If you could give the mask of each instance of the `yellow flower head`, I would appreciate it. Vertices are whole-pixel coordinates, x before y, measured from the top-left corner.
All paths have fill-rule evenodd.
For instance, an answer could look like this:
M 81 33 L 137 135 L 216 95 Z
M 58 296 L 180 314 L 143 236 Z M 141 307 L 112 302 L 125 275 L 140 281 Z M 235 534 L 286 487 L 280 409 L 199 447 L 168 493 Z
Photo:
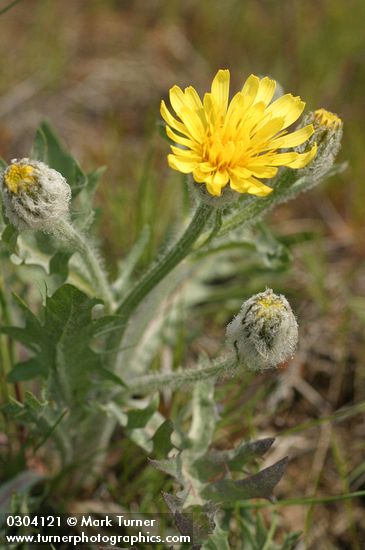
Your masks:
M 301 145 L 312 135 L 314 130 L 311 124 L 290 133 L 285 129 L 297 120 L 303 111 L 305 104 L 300 98 L 287 93 L 271 103 L 275 90 L 276 82 L 267 77 L 261 79 L 253 74 L 246 81 L 242 89 L 229 101 L 229 89 L 230 75 L 229 70 L 219 70 L 212 83 L 211 92 L 205 94 L 202 102 L 194 87 L 189 86 L 184 90 L 174 85 L 170 90 L 170 103 L 178 118 L 171 115 L 164 101 L 161 102 L 161 114 L 167 124 L 166 133 L 178 146 L 171 146 L 172 154 L 168 155 L 168 162 L 170 167 L 183 173 L 192 173 L 196 183 L 205 183 L 209 193 L 214 196 L 220 196 L 223 188 L 229 183 L 231 188 L 236 192 L 264 196 L 271 192 L 272 188 L 264 184 L 260 179 L 271 178 L 275 176 L 280 165 L 292 168 L 302 168 L 312 160 L 317 150 L 316 143 L 309 151 L 302 153 L 291 151 L 280 152 L 280 150 Z
M 317 110 L 313 113 L 314 121 L 315 126 L 322 126 L 331 129 L 337 129 L 342 126 L 342 119 L 335 114 L 322 108 Z

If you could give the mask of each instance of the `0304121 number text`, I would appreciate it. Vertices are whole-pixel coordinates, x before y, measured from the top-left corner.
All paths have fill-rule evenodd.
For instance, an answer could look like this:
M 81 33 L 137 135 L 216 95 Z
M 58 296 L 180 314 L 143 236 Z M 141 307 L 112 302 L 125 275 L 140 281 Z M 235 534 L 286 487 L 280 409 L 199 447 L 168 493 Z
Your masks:
M 46 527 L 61 526 L 61 518 L 58 516 L 43 516 L 21 515 L 6 515 L 6 523 L 8 527 L 27 527 L 31 526 L 38 527 Z

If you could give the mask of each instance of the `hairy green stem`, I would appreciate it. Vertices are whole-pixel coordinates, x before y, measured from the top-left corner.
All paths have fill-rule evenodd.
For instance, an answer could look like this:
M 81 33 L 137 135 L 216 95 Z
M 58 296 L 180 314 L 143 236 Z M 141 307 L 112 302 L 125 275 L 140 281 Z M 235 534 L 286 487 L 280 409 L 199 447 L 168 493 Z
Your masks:
M 3 404 L 9 401 L 9 392 L 7 382 L 7 373 L 11 370 L 13 362 L 11 343 L 10 338 L 4 335 L 0 335 L 0 379 L 1 397 Z M 6 300 L 5 296 L 3 279 L 0 277 L 0 307 L 1 317 L 3 320 L 5 325 L 10 325 L 10 319 Z
M 0 336 L 0 380 L 1 402 L 4 404 L 9 401 L 9 393 L 7 385 L 7 374 L 10 369 L 10 362 L 9 353 L 7 345 L 7 338 L 4 336 Z
M 119 306 L 116 312 L 119 317 L 120 329 L 110 339 L 108 349 L 116 349 L 120 343 L 127 325 L 129 319 L 136 308 L 151 290 L 187 256 L 191 250 L 192 246 L 202 232 L 214 209 L 211 205 L 201 203 L 197 208 L 189 225 L 181 237 L 156 263 L 137 283 Z
M 188 384 L 214 377 L 218 377 L 233 373 L 238 366 L 237 360 L 236 356 L 231 355 L 217 360 L 212 364 L 206 366 L 193 369 L 177 370 L 170 373 L 160 373 L 143 376 L 133 379 L 129 382 L 126 391 L 131 394 L 141 393 L 142 394 L 164 389 L 166 387 L 175 388 L 185 384 Z
M 71 250 L 78 252 L 86 268 L 97 293 L 104 301 L 106 308 L 109 313 L 113 308 L 113 299 L 109 284 L 104 271 L 101 265 L 100 261 L 92 247 L 88 243 L 86 239 L 71 223 L 66 220 L 60 220 L 55 228 L 55 233 L 56 237 L 61 238 Z
M 123 317 L 124 321 L 128 319 L 130 315 L 141 301 L 177 264 L 185 258 L 190 251 L 192 246 L 201 233 L 213 210 L 212 206 L 201 203 L 198 207 L 188 227 L 180 239 L 144 276 L 136 285 L 126 297 L 117 309 L 117 313 Z
M 346 168 L 344 164 L 338 165 L 329 165 L 328 168 L 319 175 L 314 172 L 310 165 L 306 168 L 299 170 L 294 170 L 290 168 L 284 168 L 274 181 L 274 189 L 272 193 L 265 197 L 257 197 L 253 196 L 247 197 L 241 203 L 237 213 L 230 216 L 223 223 L 218 236 L 226 235 L 232 230 L 257 223 L 271 210 L 278 205 L 293 199 L 299 194 L 310 189 L 319 183 L 325 178 L 341 172 Z
M 109 350 L 118 349 L 130 318 L 132 314 L 148 293 L 156 287 L 160 281 L 174 269 L 190 252 L 194 243 L 199 237 L 207 223 L 214 209 L 211 205 L 200 203 L 195 212 L 187 228 L 180 238 L 152 267 L 137 283 L 127 295 L 119 306 L 116 312 L 118 315 L 118 326 L 113 334 L 110 338 L 107 346 Z M 114 356 L 111 361 L 116 357 Z
M 14 352 L 12 339 L 4 335 L 0 335 L 0 404 L 4 405 L 8 403 L 10 399 L 10 393 L 8 385 L 7 376 L 14 364 Z M 3 278 L 0 276 L 0 321 L 7 325 L 11 324 L 10 316 L 4 288 L 5 287 Z M 12 436 L 10 435 L 11 425 L 12 421 L 4 409 L 2 415 L 4 422 L 4 426 L 5 430 L 8 435 L 8 450 L 10 457 L 12 454 Z

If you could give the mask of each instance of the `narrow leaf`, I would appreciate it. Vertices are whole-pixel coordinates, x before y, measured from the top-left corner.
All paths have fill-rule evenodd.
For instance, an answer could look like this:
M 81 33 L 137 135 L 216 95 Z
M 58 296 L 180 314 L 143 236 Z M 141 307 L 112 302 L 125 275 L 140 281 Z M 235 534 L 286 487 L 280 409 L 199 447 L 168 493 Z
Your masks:
M 162 456 L 166 456 L 169 452 L 173 446 L 171 442 L 171 436 L 174 430 L 173 422 L 168 418 L 157 430 L 154 435 L 152 439 L 153 443 L 153 450 L 156 455 Z
M 10 252 L 16 252 L 17 246 L 17 239 L 19 234 L 17 229 L 13 226 L 10 224 L 5 227 L 5 228 L 1 236 L 1 240 L 6 246 Z
M 40 161 L 47 163 L 48 158 L 47 157 L 47 140 L 45 135 L 41 128 L 37 128 L 32 148 L 30 155 L 32 159 Z
M 32 358 L 27 361 L 20 363 L 16 364 L 12 370 L 8 373 L 7 380 L 9 383 L 13 383 L 23 381 L 30 380 L 38 376 L 45 376 L 47 372 L 42 364 L 40 364 L 37 360 Z
M 216 407 L 214 397 L 214 390 L 215 380 L 206 380 L 199 382 L 195 385 L 192 404 L 193 414 L 192 422 L 189 434 L 189 438 L 193 449 L 196 454 L 203 454 L 208 448 L 211 442 L 214 432 L 216 424 Z
M 64 251 L 58 251 L 53 256 L 50 261 L 49 268 L 51 274 L 57 274 L 60 278 L 62 283 L 66 281 L 68 277 L 69 271 L 68 267 L 68 263 L 72 255 L 72 253 Z
M 76 160 L 72 156 L 66 149 L 52 128 L 47 122 L 43 122 L 40 127 L 41 132 L 43 133 L 47 143 L 47 162 L 49 166 L 60 172 L 66 179 L 72 190 L 74 198 L 86 184 L 86 177 Z
M 0 514 L 5 514 L 9 512 L 9 508 L 12 497 L 14 494 L 23 495 L 29 492 L 29 491 L 33 486 L 45 477 L 40 474 L 30 470 L 26 471 L 22 472 L 9 481 L 4 484 L 0 488 Z

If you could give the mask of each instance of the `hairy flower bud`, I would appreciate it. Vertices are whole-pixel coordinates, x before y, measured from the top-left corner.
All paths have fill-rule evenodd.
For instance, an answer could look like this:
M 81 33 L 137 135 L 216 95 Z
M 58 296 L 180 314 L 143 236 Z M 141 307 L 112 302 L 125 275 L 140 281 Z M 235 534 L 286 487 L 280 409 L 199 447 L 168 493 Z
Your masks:
M 1 187 L 6 215 L 11 223 L 20 230 L 29 229 L 34 230 L 53 231 L 55 222 L 61 218 L 65 219 L 68 217 L 71 194 L 70 186 L 62 175 L 42 162 L 24 158 L 20 160 L 13 160 L 3 173 L 1 177 Z
M 316 157 L 313 160 L 303 171 L 309 174 L 313 180 L 314 185 L 327 173 L 333 164 L 340 149 L 343 132 L 343 122 L 337 115 L 322 108 L 308 114 L 303 121 L 303 125 L 312 124 L 315 130 L 313 135 L 308 139 L 308 145 L 310 146 L 317 142 L 318 149 Z M 302 152 L 303 146 L 297 147 L 298 152 Z
M 298 326 L 290 305 L 284 296 L 274 294 L 271 289 L 253 296 L 243 303 L 240 312 L 227 327 L 227 343 L 236 350 L 239 359 L 249 370 L 260 371 L 276 367 L 287 360 L 294 354 L 298 340 Z

